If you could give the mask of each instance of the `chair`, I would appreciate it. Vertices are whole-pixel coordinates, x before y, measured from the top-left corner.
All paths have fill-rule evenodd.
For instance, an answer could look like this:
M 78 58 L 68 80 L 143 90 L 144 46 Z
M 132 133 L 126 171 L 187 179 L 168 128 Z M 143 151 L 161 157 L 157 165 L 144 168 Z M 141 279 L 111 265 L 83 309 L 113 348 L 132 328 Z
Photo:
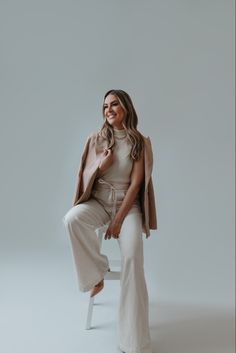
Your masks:
M 111 271 L 107 272 L 104 277 L 104 280 L 120 280 L 120 272 L 121 260 L 113 259 L 109 259 L 109 263 Z M 93 311 L 93 307 L 96 296 L 95 294 L 95 296 L 91 298 L 90 296 L 89 301 L 87 316 L 86 323 L 86 329 L 90 329 L 91 328 L 91 324 Z M 105 226 L 97 229 L 96 232 L 98 236 L 100 247 L 101 250 L 102 244 L 103 236 L 107 227 L 106 224 Z M 119 267 L 119 271 L 113 271 L 111 267 L 113 266 L 115 267 Z

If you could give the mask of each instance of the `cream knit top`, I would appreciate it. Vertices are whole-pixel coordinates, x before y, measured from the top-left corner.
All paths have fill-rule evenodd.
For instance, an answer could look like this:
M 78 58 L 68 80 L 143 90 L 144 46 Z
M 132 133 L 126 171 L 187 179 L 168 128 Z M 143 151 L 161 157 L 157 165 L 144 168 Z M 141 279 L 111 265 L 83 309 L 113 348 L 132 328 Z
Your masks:
M 127 139 L 126 133 L 125 129 L 120 130 L 113 128 L 114 132 L 115 144 L 113 151 L 113 162 L 111 166 L 103 173 L 102 178 L 108 182 L 113 184 L 120 183 L 130 183 L 130 175 L 132 170 L 133 162 L 129 155 L 131 150 L 131 145 Z
M 128 141 L 127 136 L 125 129 L 120 130 L 113 128 L 114 132 L 115 145 L 113 151 L 113 161 L 111 165 L 101 176 L 96 179 L 93 187 L 92 194 L 98 201 L 107 206 L 112 205 L 112 213 L 114 217 L 116 210 L 117 205 L 119 207 L 121 204 L 126 192 L 129 187 L 131 179 L 130 180 L 133 164 L 133 160 L 130 156 L 131 147 L 131 143 Z M 138 194 L 133 202 L 139 207 Z

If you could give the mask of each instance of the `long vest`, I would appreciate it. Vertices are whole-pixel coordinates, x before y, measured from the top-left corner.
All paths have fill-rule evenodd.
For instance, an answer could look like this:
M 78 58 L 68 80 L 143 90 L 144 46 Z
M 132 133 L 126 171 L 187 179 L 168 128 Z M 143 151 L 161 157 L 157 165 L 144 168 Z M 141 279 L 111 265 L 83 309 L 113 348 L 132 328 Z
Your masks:
M 107 148 L 107 140 L 100 136 L 98 132 L 94 132 L 88 136 L 88 137 L 83 150 L 80 162 L 79 170 L 77 174 L 76 186 L 72 204 L 74 206 L 86 201 L 90 198 L 93 185 L 96 178 L 104 147 Z M 146 235 L 147 239 L 150 235 L 150 229 L 157 229 L 157 218 L 154 192 L 152 178 L 151 174 L 153 166 L 153 156 L 150 138 L 142 135 L 144 142 L 144 160 L 145 176 L 139 192 L 139 197 L 142 214 L 142 230 Z

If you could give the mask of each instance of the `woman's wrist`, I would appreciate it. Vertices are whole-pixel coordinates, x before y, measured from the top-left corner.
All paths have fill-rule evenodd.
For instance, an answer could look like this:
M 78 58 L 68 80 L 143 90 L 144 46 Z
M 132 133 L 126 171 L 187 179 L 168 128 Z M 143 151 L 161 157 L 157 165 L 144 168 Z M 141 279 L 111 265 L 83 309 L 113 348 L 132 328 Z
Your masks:
M 115 224 L 122 225 L 123 221 L 123 219 L 118 218 L 114 218 L 113 223 Z
M 101 167 L 100 164 L 98 168 L 97 176 L 101 176 L 102 175 L 104 171 Z

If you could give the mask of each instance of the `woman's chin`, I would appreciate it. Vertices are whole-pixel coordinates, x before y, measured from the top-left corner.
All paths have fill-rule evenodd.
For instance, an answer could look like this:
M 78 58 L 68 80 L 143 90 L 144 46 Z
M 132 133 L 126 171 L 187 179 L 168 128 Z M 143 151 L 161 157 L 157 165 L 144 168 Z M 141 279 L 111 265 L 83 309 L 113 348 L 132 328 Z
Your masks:
M 115 122 L 113 121 L 108 121 L 108 124 L 113 127 L 115 126 Z

